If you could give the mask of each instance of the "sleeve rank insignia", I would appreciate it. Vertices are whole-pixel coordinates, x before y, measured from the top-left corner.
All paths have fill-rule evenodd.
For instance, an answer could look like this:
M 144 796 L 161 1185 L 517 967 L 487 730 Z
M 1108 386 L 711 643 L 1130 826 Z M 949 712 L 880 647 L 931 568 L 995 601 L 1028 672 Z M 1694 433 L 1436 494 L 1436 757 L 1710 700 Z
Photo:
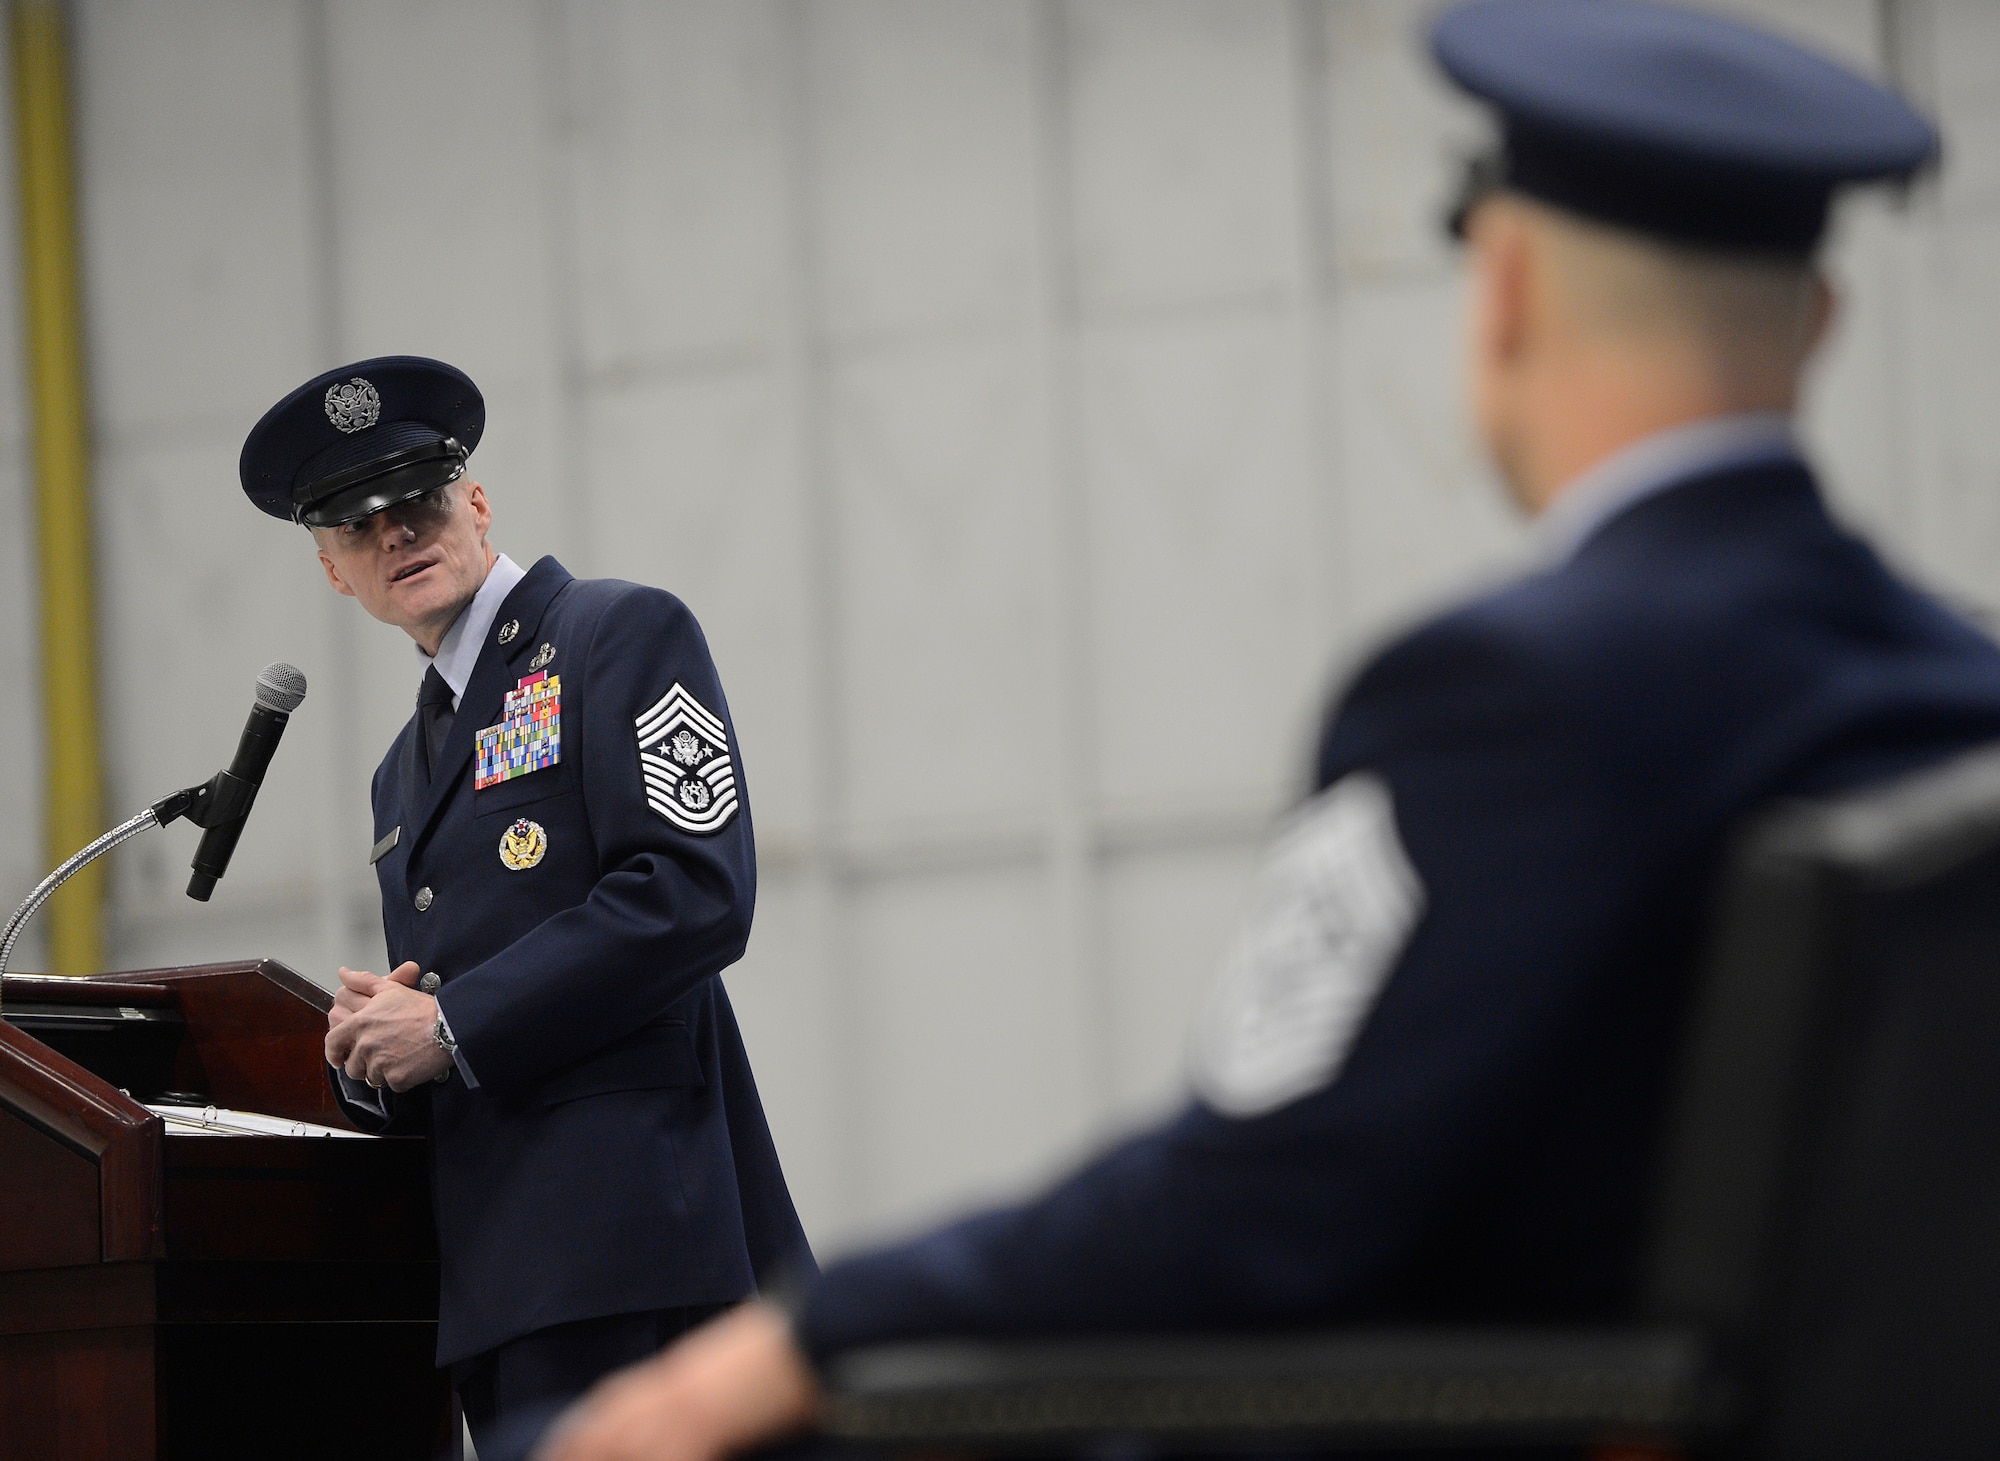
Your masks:
M 560 763 L 560 677 L 539 673 L 520 679 L 516 689 L 505 696 L 501 723 L 477 731 L 475 746 L 475 791 Z
M 725 726 L 677 682 L 666 695 L 636 718 L 637 736 L 647 801 L 652 809 L 676 828 L 694 835 L 709 835 L 722 829 L 734 816 L 738 801 Z

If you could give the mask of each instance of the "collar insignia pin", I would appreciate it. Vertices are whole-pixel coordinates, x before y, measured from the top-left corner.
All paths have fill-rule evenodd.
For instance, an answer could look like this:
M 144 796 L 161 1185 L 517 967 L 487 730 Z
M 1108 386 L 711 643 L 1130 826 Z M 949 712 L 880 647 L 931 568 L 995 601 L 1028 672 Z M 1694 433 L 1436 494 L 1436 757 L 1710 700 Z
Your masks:
M 552 643 L 544 642 L 535 653 L 529 664 L 529 670 L 538 671 L 544 668 L 554 657 L 555 649 Z
M 510 644 L 519 632 L 519 621 L 511 619 L 499 629 L 496 641 L 501 645 Z

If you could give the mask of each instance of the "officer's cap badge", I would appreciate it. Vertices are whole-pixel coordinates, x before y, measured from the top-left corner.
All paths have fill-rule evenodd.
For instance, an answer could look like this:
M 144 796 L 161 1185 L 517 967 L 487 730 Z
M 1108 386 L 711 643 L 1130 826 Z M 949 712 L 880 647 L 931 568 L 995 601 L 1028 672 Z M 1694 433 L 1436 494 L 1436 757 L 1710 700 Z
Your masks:
M 507 869 L 516 871 L 534 868 L 543 858 L 547 848 L 547 838 L 544 828 L 538 823 L 524 818 L 516 820 L 504 833 L 499 846 L 499 857 Z
M 381 402 L 376 388 L 367 380 L 358 376 L 345 383 L 337 383 L 329 387 L 325 395 L 325 411 L 330 422 L 341 432 L 349 434 L 376 425 L 380 416 Z
M 733 817 L 739 803 L 724 723 L 677 683 L 661 699 L 635 719 L 647 805 L 676 828 L 694 835 L 709 835 L 722 829 Z

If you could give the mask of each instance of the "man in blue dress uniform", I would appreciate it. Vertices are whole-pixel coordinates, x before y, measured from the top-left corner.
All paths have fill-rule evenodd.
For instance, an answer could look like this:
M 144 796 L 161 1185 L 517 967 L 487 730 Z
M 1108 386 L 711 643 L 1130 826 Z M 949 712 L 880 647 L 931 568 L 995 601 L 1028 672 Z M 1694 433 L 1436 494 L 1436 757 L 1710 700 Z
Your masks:
M 1722 19 L 1632 0 L 1479 0 L 1439 19 L 1432 47 L 1445 72 L 1499 113 L 1499 148 L 1473 169 L 1458 217 L 1472 272 L 1471 373 L 1478 426 L 1503 479 L 1543 534 L 1536 572 L 1425 624 L 1378 654 L 1347 687 L 1318 746 L 1316 790 L 1279 830 L 1195 1041 L 1195 1101 L 1173 1121 L 1124 1142 L 1036 1199 L 835 1265 L 789 1309 L 750 1304 L 593 1393 L 547 1444 L 558 1461 L 715 1456 L 809 1424 L 818 1399 L 812 1361 L 856 1345 L 929 1336 L 1181 1331 L 1350 1319 L 1581 1320 L 1618 1314 L 1630 1302 L 1672 1048 L 1713 877 L 1729 831 L 1774 796 L 1830 792 L 2000 736 L 2000 648 L 1899 579 L 1831 519 L 1791 429 L 1804 368 L 1829 319 L 1831 295 L 1813 260 L 1839 183 L 1911 174 L 1935 154 L 1932 129 L 1890 92 L 1786 42 Z
M 241 458 L 242 485 L 258 508 L 310 527 L 330 586 L 415 640 L 423 678 L 417 708 L 373 776 L 374 848 L 392 972 L 343 970 L 325 1048 L 342 1105 L 364 1131 L 428 1133 L 442 1270 L 438 1363 L 450 1366 L 476 1442 L 502 1433 L 517 1410 L 562 1402 L 752 1291 L 773 1272 L 809 1272 L 811 1261 L 766 1124 L 742 1041 L 718 975 L 742 953 L 751 923 L 756 869 L 747 793 L 723 691 L 696 619 L 672 594 L 630 583 L 574 579 L 551 557 L 524 571 L 487 542 L 492 509 L 465 464 L 484 427 L 484 400 L 467 376 L 440 361 L 388 356 L 332 370 L 279 402 L 250 433 Z

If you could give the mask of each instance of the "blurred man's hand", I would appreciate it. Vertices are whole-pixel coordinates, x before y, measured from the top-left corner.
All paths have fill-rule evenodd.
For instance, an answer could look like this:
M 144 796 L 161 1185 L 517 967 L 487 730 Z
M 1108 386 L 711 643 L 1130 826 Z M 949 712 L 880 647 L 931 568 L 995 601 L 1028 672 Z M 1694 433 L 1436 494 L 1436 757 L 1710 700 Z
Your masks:
M 809 1429 L 819 1416 L 822 1398 L 818 1382 L 778 1309 L 752 1301 L 716 1319 L 655 1358 L 609 1377 L 560 1419 L 536 1454 L 539 1461 L 711 1461 Z

